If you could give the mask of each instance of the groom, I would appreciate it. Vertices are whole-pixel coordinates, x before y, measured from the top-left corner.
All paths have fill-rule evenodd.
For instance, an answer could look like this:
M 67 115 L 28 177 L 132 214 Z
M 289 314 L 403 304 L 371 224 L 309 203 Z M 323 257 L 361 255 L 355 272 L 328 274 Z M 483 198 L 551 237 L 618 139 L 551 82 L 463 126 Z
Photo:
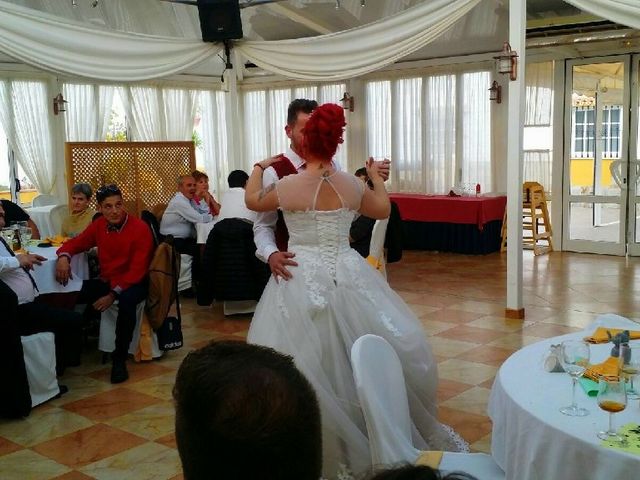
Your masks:
M 256 249 L 256 256 L 269 265 L 272 275 L 288 280 L 293 277 L 287 267 L 298 265 L 293 259 L 295 254 L 287 251 L 288 233 L 281 211 L 259 212 L 253 227 Z M 290 145 L 285 153 L 278 156 L 282 159 L 266 168 L 263 174 L 263 188 L 267 188 L 283 177 L 303 171 L 305 167 L 305 161 L 302 157 L 302 131 L 312 112 L 317 108 L 318 104 L 315 100 L 301 99 L 295 99 L 289 104 L 287 114 L 287 123 L 285 127 L 285 132 L 290 141 Z M 390 160 L 384 159 L 382 164 L 380 172 L 384 179 L 388 180 Z M 334 162 L 334 167 L 341 171 L 341 166 Z

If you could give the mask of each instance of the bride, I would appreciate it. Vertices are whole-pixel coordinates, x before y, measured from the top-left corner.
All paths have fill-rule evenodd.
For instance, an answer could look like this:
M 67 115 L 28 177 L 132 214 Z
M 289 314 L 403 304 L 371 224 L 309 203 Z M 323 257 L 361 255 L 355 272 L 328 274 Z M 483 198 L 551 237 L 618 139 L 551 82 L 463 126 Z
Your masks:
M 346 465 L 353 473 L 361 473 L 372 466 L 365 422 L 358 400 L 350 362 L 350 351 L 355 340 L 368 332 L 383 337 L 394 347 L 402 362 L 410 405 L 414 445 L 418 448 L 436 450 L 464 450 L 467 444 L 448 427 L 436 421 L 437 368 L 435 360 L 420 323 L 408 307 L 386 282 L 349 244 L 349 231 L 352 220 L 359 213 L 375 219 L 388 218 L 390 203 L 376 163 L 370 160 L 366 166 L 374 190 L 368 188 L 355 176 L 335 170 L 332 161 L 346 125 L 342 107 L 325 103 L 312 113 L 303 130 L 303 147 L 306 169 L 299 174 L 286 176 L 270 187 L 262 189 L 262 172 L 279 158 L 267 159 L 256 165 L 246 186 L 246 203 L 250 209 L 258 211 L 282 210 L 289 233 L 289 251 L 294 252 L 299 266 L 295 267 L 289 280 L 271 277 L 256 309 L 248 335 L 248 342 L 268 346 L 293 357 L 297 366 L 314 386 L 321 409 L 323 430 L 323 475 L 335 479 Z

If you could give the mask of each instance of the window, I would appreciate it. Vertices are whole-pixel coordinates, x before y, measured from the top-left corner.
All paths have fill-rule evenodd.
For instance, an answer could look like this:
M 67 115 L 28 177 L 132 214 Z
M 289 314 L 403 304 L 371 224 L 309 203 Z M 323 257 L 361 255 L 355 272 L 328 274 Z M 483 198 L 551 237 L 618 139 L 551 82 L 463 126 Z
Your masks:
M 591 107 L 576 107 L 573 109 L 574 121 L 574 130 L 573 135 L 574 141 L 572 142 L 573 148 L 572 156 L 579 158 L 588 158 L 594 156 L 595 110 Z
M 244 92 L 243 100 L 245 146 L 245 160 L 247 168 L 253 164 L 269 156 L 284 152 L 290 146 L 284 130 L 286 122 L 288 105 L 294 98 L 301 98 L 316 99 L 319 104 L 328 103 L 337 103 L 342 96 L 346 88 L 345 84 L 334 84 L 312 85 L 290 88 L 271 88 L 259 90 L 251 90 Z M 342 168 L 346 168 L 347 150 L 346 133 L 345 131 L 344 143 L 340 145 L 334 159 Z
M 573 123 L 574 125 L 572 147 L 572 158 L 593 158 L 595 155 L 595 122 L 596 112 L 594 107 L 573 107 Z M 621 155 L 621 132 L 622 110 L 620 105 L 604 105 L 602 112 L 602 158 L 611 159 L 618 159 Z
M 617 159 L 621 157 L 621 115 L 622 113 L 621 106 L 617 105 L 613 105 L 611 106 L 605 106 L 603 113 L 603 158 L 613 159 Z
M 420 77 L 371 81 L 366 84 L 366 101 L 367 148 L 370 155 L 378 158 L 387 157 L 392 159 L 391 183 L 394 191 L 432 193 L 446 193 L 457 183 L 473 184 L 481 183 L 483 191 L 492 191 L 491 136 L 490 104 L 487 99 L 487 87 L 490 83 L 490 73 L 485 71 L 454 74 L 429 75 Z

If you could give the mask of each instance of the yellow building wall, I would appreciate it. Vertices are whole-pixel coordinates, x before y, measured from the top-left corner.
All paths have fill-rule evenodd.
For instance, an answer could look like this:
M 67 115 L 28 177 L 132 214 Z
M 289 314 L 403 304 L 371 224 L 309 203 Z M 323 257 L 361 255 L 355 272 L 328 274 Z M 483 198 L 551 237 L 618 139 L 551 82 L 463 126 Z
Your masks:
M 22 206 L 30 206 L 34 197 L 38 195 L 37 190 L 33 189 L 26 189 L 19 192 L 19 196 L 20 202 Z M 0 199 L 4 199 L 9 200 L 11 199 L 11 195 L 9 190 L 0 191 Z
M 571 159 L 570 172 L 570 178 L 571 186 L 589 186 L 593 185 L 594 159 L 582 158 L 578 159 Z M 608 159 L 604 159 L 602 162 L 602 168 L 600 180 L 600 186 L 604 187 L 608 187 L 614 184 L 610 170 L 610 166 L 614 160 Z

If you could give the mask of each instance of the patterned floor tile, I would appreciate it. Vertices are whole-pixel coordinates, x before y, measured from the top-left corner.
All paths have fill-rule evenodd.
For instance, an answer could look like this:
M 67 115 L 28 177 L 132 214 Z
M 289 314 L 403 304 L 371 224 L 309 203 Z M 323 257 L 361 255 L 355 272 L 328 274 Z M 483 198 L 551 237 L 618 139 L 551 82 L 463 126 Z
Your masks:
M 24 419 L 8 421 L 0 421 L 0 436 L 22 446 L 30 447 L 45 441 L 91 426 L 92 422 L 88 419 L 75 413 L 59 408 L 50 408 L 44 409 L 36 408 L 29 417 Z
M 7 439 L 0 437 L 0 456 L 15 452 L 24 448 L 24 447 L 13 442 Z
M 131 384 L 149 378 L 165 374 L 171 372 L 171 368 L 162 365 L 162 360 L 153 360 L 155 361 L 137 363 L 131 361 L 126 363 L 129 374 L 129 379 L 126 384 Z M 110 382 L 110 377 L 111 367 L 110 365 L 105 368 L 89 374 L 89 377 L 98 380 L 108 383 Z
M 31 450 L 26 449 L 0 457 L 0 471 L 2 475 L 2 480 L 50 480 L 57 476 L 67 473 L 70 469 Z
M 172 402 L 162 402 L 136 411 L 130 414 L 124 415 L 108 421 L 106 423 L 121 430 L 129 432 L 149 440 L 154 440 L 174 432 L 175 424 L 175 408 Z
M 452 358 L 443 362 L 438 365 L 438 371 L 440 378 L 443 378 L 473 385 L 477 385 L 482 382 L 487 380 L 494 376 L 498 369 L 497 367 Z
M 476 386 L 466 390 L 456 396 L 442 402 L 439 404 L 442 406 L 479 415 L 487 415 L 487 406 L 490 393 L 490 390 L 486 388 Z
M 51 480 L 94 480 L 94 477 L 92 477 L 75 470 L 56 477 Z
M 482 346 L 465 352 L 457 356 L 456 358 L 473 362 L 496 366 L 499 367 L 510 355 L 516 351 L 515 349 L 508 349 L 486 345 L 482 345 Z
M 63 408 L 69 411 L 88 418 L 96 422 L 104 421 L 113 418 L 135 411 L 160 402 L 162 400 L 125 388 L 118 388 L 113 390 L 102 393 L 64 405 Z
M 143 438 L 110 426 L 102 424 L 96 424 L 91 427 L 45 442 L 33 447 L 34 451 L 59 463 L 74 469 L 87 465 L 140 445 L 146 442 Z

